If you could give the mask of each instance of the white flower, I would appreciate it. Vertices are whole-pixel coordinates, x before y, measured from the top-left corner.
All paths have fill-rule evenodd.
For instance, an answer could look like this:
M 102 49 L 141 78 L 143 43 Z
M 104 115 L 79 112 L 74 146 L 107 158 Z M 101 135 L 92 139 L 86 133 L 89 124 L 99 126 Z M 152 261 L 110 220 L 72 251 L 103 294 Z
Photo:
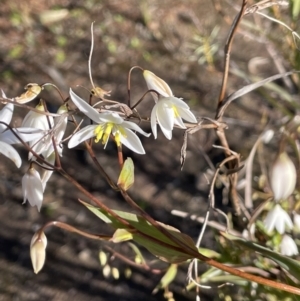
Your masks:
M 37 170 L 36 170 L 32 167 L 30 167 L 23 177 L 22 180 L 22 187 L 23 197 L 24 199 L 23 204 L 25 204 L 27 199 L 31 206 L 37 206 L 38 211 L 40 211 L 43 199 L 43 185 L 39 174 Z
M 45 147 L 42 153 L 45 159 L 46 158 L 50 157 L 53 152 L 55 152 L 55 149 L 53 143 L 53 139 L 59 155 L 62 156 L 62 146 L 61 142 L 63 137 L 66 130 L 68 119 L 68 115 L 66 114 L 68 111 L 67 106 L 64 104 L 58 109 L 57 114 L 61 115 L 54 118 L 54 120 L 53 129 L 52 127 L 51 135 L 48 135 L 45 142 L 44 143 Z
M 144 78 L 146 82 L 147 86 L 149 90 L 153 90 L 157 91 L 160 95 L 164 97 L 168 97 L 173 96 L 173 93 L 171 89 L 167 83 L 163 80 L 157 76 L 153 73 L 147 70 L 144 70 L 143 73 Z M 156 103 L 158 99 L 158 95 L 155 93 L 151 93 L 155 101 Z
M 297 177 L 297 173 L 294 164 L 288 156 L 286 152 L 282 152 L 278 157 L 275 162 L 272 169 L 270 182 L 271 186 L 274 196 L 274 201 L 279 201 L 283 199 L 287 199 L 293 192 L 295 188 Z
M 183 122 L 182 118 L 188 121 L 194 123 L 198 123 L 195 117 L 190 111 L 189 107 L 182 99 L 174 97 L 171 89 L 165 81 L 158 77 L 153 73 L 147 70 L 144 70 L 143 73 L 147 86 L 149 90 L 154 90 L 158 92 L 160 96 L 155 93 L 151 93 L 156 103 L 151 113 L 151 126 L 154 137 L 157 138 L 157 122 L 158 122 L 166 138 L 170 140 L 172 137 L 172 131 L 175 124 L 181 128 L 185 129 L 186 127 Z
M 162 131 L 167 139 L 171 140 L 172 136 L 172 131 L 175 123 L 181 128 L 185 129 L 186 127 L 182 120 L 182 118 L 188 121 L 193 123 L 197 123 L 195 116 L 191 112 L 188 105 L 182 100 L 178 98 L 174 97 L 162 97 L 158 99 L 158 100 L 153 109 L 151 113 L 151 126 L 154 137 L 157 138 L 157 121 L 160 126 Z
M 43 137 L 43 132 L 32 128 L 16 128 L 12 131 L 6 128 L 8 127 L 4 124 L 9 124 L 12 118 L 14 108 L 13 104 L 9 103 L 4 106 L 4 107 L 0 112 L 0 153 L 12 160 L 18 168 L 21 166 L 22 161 L 18 153 L 10 144 L 15 144 L 20 143 L 19 137 L 25 142 L 26 142 Z M 3 91 L 1 93 L 5 95 Z
M 43 231 L 41 234 L 36 232 L 32 238 L 30 246 L 30 255 L 34 272 L 35 273 L 37 274 L 42 268 L 45 262 L 46 254 L 47 239 L 44 233 Z
M 24 118 L 22 124 L 23 127 L 29 127 L 46 131 L 50 129 L 48 121 L 49 120 L 51 128 L 53 128 L 54 122 L 52 115 L 47 117 L 45 114 L 41 114 L 34 111 L 29 111 L 25 117 Z M 49 135 L 47 135 L 42 138 L 39 138 L 34 140 L 29 143 L 29 145 L 32 149 L 34 151 L 38 154 L 41 154 L 46 151 L 51 147 L 52 141 Z M 45 111 L 44 105 L 40 102 L 36 107 L 36 109 L 42 112 L 46 112 Z M 31 159 L 33 155 L 30 151 L 29 155 L 29 159 Z
M 291 229 L 293 228 L 293 224 L 291 219 L 288 213 L 278 204 L 276 204 L 274 208 L 268 212 L 268 213 L 264 221 L 264 224 L 267 232 L 272 232 L 275 228 L 278 232 L 279 234 L 283 234 L 285 231 L 286 226 L 287 228 Z
M 140 154 L 145 154 L 145 151 L 138 137 L 132 130 L 136 131 L 147 137 L 150 135 L 143 131 L 139 126 L 132 122 L 128 121 L 124 121 L 118 114 L 114 112 L 110 112 L 100 113 L 88 104 L 82 99 L 78 96 L 70 89 L 70 94 L 71 98 L 74 103 L 79 109 L 83 113 L 97 124 L 90 125 L 85 127 L 79 131 L 74 134 L 69 141 L 68 146 L 70 148 L 74 147 L 80 143 L 84 141 L 93 137 L 96 137 L 95 140 L 96 143 L 102 140 L 102 144 L 106 145 L 111 134 L 114 136 L 116 144 L 119 148 L 122 144 L 124 145 L 133 151 Z
M 296 244 L 292 237 L 289 236 L 285 234 L 282 239 L 280 246 L 280 252 L 282 255 L 289 256 L 297 255 L 298 253 L 298 249 Z

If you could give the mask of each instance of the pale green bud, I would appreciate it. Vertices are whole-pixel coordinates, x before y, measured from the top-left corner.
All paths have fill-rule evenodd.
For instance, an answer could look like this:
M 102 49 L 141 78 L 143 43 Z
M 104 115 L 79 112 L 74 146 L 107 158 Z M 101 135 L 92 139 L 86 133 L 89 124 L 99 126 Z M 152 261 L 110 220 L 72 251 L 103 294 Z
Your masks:
M 35 233 L 31 241 L 30 250 L 30 255 L 34 272 L 35 273 L 37 274 L 42 268 L 45 262 L 46 254 L 47 239 L 43 231 L 40 235 L 40 233 Z

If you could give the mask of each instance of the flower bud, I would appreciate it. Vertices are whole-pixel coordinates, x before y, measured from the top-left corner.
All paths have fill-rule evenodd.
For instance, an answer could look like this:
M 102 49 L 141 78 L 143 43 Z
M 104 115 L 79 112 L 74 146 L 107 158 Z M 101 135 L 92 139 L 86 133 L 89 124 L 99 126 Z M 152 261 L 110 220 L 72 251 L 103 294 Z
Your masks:
M 118 186 L 120 187 L 125 191 L 126 191 L 133 185 L 134 181 L 134 164 L 131 158 L 128 157 L 125 161 L 120 174 L 118 181 Z
M 172 91 L 167 83 L 163 80 L 150 71 L 146 70 L 144 70 L 143 73 L 144 78 L 146 82 L 147 86 L 149 90 L 154 90 L 158 92 L 161 95 L 165 97 L 169 97 L 174 95 L 173 94 Z M 156 93 L 151 93 L 155 101 L 159 100 L 158 99 L 158 97 Z
M 274 131 L 270 129 L 266 131 L 265 131 L 262 136 L 262 138 L 261 136 L 263 142 L 266 144 L 268 144 L 274 136 Z
M 38 233 L 35 233 L 31 241 L 30 250 L 30 255 L 34 272 L 35 273 L 37 274 L 42 268 L 45 262 L 46 253 L 47 239 L 43 231 L 42 233 L 36 232 Z
M 294 164 L 288 156 L 286 152 L 282 152 L 278 157 L 275 162 L 272 169 L 271 176 L 271 180 L 270 182 L 274 197 L 274 201 L 279 201 L 283 199 L 287 199 L 293 192 L 295 188 L 297 176 L 296 171 Z

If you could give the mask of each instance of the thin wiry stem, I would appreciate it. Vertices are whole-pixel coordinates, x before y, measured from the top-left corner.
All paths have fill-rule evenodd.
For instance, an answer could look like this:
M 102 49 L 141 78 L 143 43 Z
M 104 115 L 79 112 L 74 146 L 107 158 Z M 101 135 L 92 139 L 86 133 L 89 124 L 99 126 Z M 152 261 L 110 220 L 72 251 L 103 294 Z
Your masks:
M 129 70 L 127 83 L 128 99 L 128 105 L 130 108 L 131 96 L 131 90 L 130 88 L 131 84 L 130 86 L 131 78 L 131 74 L 134 69 L 139 69 L 143 71 L 145 70 L 139 66 L 134 66 Z M 131 109 L 133 109 L 132 107 Z
M 231 155 L 233 156 L 227 158 L 223 160 L 216 170 L 210 186 L 209 199 L 209 203 L 205 218 L 203 224 L 203 226 L 199 235 L 196 243 L 196 247 L 199 248 L 205 232 L 209 218 L 210 213 L 210 209 L 214 209 L 215 210 L 219 213 L 224 216 L 227 222 L 227 226 L 226 231 L 226 233 L 229 227 L 229 224 L 227 216 L 221 211 L 215 208 L 215 199 L 214 190 L 215 184 L 221 168 L 229 161 L 235 159 L 235 155 Z M 194 264 L 194 269 L 195 277 L 198 278 L 198 262 L 197 260 L 193 260 L 191 264 L 192 267 Z M 192 279 L 192 273 L 188 278 Z
M 107 241 L 111 239 L 111 235 L 106 235 L 94 234 L 86 232 L 87 231 L 80 230 L 77 228 L 66 223 L 65 223 L 58 221 L 51 221 L 44 225 L 38 232 L 45 232 L 45 229 L 49 227 L 54 226 L 65 230 L 71 232 L 73 232 L 82 236 L 86 237 L 90 239 L 102 240 Z
M 92 78 L 92 74 L 91 65 L 92 57 L 94 46 L 94 37 L 93 28 L 94 22 L 92 22 L 91 25 L 91 47 L 89 56 L 88 65 L 89 75 L 92 87 L 95 89 L 95 86 Z
M 234 36 L 237 30 L 239 24 L 244 14 L 244 12 L 246 8 L 247 0 L 243 0 L 243 1 L 240 12 L 239 13 L 234 20 L 234 21 L 231 27 L 228 38 L 226 43 L 224 53 L 225 51 L 225 55 L 224 70 L 222 83 L 219 96 L 218 104 L 218 108 L 221 107 L 223 100 L 225 97 L 225 93 L 227 86 L 228 75 L 229 71 L 230 55 Z

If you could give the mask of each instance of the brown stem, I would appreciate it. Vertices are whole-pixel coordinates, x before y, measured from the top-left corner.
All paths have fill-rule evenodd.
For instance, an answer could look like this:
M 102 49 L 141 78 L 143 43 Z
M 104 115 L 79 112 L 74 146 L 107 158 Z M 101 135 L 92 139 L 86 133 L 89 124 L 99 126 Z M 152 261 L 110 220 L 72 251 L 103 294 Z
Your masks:
M 93 151 L 92 147 L 88 142 L 88 141 L 83 142 L 85 143 L 86 148 L 89 153 L 90 156 L 93 161 L 93 162 L 97 168 L 98 168 L 100 172 L 106 180 L 110 186 L 110 187 L 116 191 L 120 190 L 119 189 L 109 176 L 102 167 L 96 157 Z M 73 115 L 71 115 L 72 118 L 74 123 L 76 126 L 77 129 L 78 125 L 78 124 L 75 119 Z
M 129 265 L 134 267 L 136 268 L 143 269 L 157 275 L 161 274 L 164 271 L 157 269 L 152 269 L 149 265 L 145 264 L 139 264 L 129 259 L 125 256 L 108 246 L 104 246 L 105 250 L 106 249 L 116 257 L 118 258 Z
M 79 190 L 89 198 L 99 207 L 108 213 L 126 227 L 130 229 L 134 228 L 125 220 L 118 215 L 111 209 L 105 205 L 82 186 L 62 168 L 56 168 L 56 170 L 70 182 Z
M 118 159 L 120 167 L 120 169 L 122 169 L 124 162 L 123 154 L 122 149 L 122 147 L 120 146 L 118 146 Z
M 46 228 L 53 226 L 66 230 L 70 232 L 73 232 L 90 239 L 103 240 L 107 241 L 111 239 L 111 236 L 107 235 L 92 234 L 78 229 L 68 224 L 62 222 L 56 221 L 51 221 L 44 225 L 39 231 L 43 231 L 43 233 Z
M 217 120 L 221 122 L 224 111 L 221 115 L 219 111 L 222 106 L 225 95 L 227 85 L 228 77 L 229 70 L 230 56 L 233 40 L 235 34 L 246 9 L 247 0 L 243 0 L 240 12 L 236 17 L 231 27 L 227 41 L 225 47 L 225 54 L 224 71 L 222 83 L 220 92 L 219 97 L 217 110 L 216 115 Z M 241 215 L 241 210 L 239 202 L 238 195 L 236 190 L 237 178 L 237 173 L 228 176 L 229 180 L 229 198 L 233 205 L 236 215 L 239 216 Z M 227 157 L 231 155 L 229 146 L 226 137 L 225 133 L 223 128 L 218 128 L 216 131 L 218 137 Z M 234 170 L 237 161 L 229 161 L 229 168 Z
M 244 14 L 244 12 L 246 8 L 247 0 L 243 0 L 243 1 L 240 12 L 239 13 L 236 17 L 231 27 L 228 38 L 226 43 L 224 52 L 225 52 L 224 72 L 223 77 L 221 88 L 219 96 L 217 113 L 216 116 L 218 116 L 218 110 L 221 106 L 224 98 L 225 98 L 225 93 L 227 85 L 228 76 L 229 70 L 230 56 L 233 40 L 235 34 L 239 24 Z
M 300 295 L 300 288 L 298 288 L 282 283 L 277 282 L 247 273 L 223 264 L 216 261 L 212 259 L 206 257 L 200 254 L 197 258 L 202 261 L 205 261 L 208 265 L 213 266 L 223 271 L 227 272 L 231 274 L 256 283 L 274 288 L 280 290 L 288 292 L 293 294 Z M 205 257 L 205 260 L 203 260 L 203 257 Z

